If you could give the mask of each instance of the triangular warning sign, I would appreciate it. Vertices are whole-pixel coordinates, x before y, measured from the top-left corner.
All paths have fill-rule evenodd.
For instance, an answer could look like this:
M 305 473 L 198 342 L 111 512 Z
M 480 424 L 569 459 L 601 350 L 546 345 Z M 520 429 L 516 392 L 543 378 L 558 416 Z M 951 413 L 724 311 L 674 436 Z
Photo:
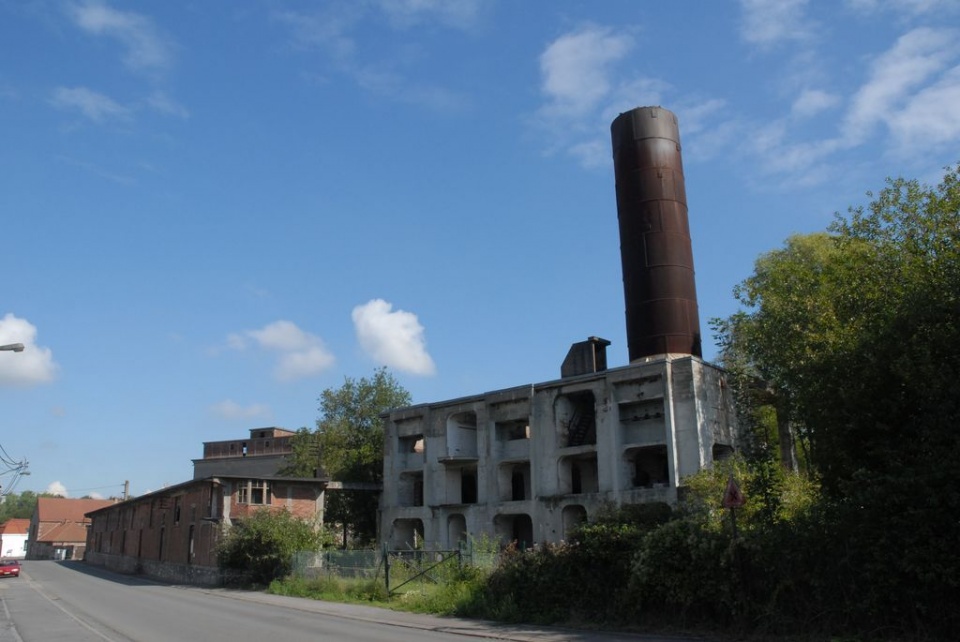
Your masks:
M 731 475 L 728 480 L 722 501 L 722 506 L 725 508 L 733 508 L 742 507 L 745 503 L 745 498 L 733 476 Z

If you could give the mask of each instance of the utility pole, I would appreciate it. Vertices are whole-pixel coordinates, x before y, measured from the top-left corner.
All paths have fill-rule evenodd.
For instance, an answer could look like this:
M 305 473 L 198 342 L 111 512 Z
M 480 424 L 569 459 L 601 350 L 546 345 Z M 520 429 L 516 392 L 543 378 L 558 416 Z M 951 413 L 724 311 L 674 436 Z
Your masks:
M 129 497 L 129 480 L 125 480 L 124 484 L 123 499 L 125 502 Z

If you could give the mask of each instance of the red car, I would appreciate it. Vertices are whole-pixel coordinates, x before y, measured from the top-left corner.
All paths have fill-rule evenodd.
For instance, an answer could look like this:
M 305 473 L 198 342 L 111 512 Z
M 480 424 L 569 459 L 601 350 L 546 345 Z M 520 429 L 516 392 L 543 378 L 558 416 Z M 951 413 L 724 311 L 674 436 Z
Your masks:
M 0 560 L 0 577 L 6 577 L 10 576 L 15 577 L 19 577 L 20 571 L 20 562 L 17 560 Z

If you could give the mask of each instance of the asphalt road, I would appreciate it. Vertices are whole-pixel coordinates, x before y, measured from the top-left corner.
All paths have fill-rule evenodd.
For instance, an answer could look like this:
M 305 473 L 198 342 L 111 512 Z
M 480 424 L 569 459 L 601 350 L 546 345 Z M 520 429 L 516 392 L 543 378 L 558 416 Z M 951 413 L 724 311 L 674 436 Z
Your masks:
M 332 603 L 253 592 L 168 585 L 110 573 L 76 562 L 26 561 L 20 578 L 0 579 L 0 642 L 157 642 L 188 641 L 219 642 L 380 641 L 399 642 L 482 639 L 557 642 L 684 642 L 676 638 L 612 634 L 534 627 L 501 625 L 487 622 L 397 612 L 370 607 Z

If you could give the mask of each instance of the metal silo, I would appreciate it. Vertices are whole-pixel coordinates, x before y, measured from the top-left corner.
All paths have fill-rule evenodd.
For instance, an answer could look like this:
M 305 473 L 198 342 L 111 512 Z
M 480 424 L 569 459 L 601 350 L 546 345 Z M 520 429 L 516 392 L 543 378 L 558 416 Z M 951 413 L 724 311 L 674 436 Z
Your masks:
M 675 113 L 659 107 L 639 107 L 619 115 L 611 125 L 626 313 L 627 336 L 630 361 L 667 353 L 701 355 L 701 339 L 678 123 Z

